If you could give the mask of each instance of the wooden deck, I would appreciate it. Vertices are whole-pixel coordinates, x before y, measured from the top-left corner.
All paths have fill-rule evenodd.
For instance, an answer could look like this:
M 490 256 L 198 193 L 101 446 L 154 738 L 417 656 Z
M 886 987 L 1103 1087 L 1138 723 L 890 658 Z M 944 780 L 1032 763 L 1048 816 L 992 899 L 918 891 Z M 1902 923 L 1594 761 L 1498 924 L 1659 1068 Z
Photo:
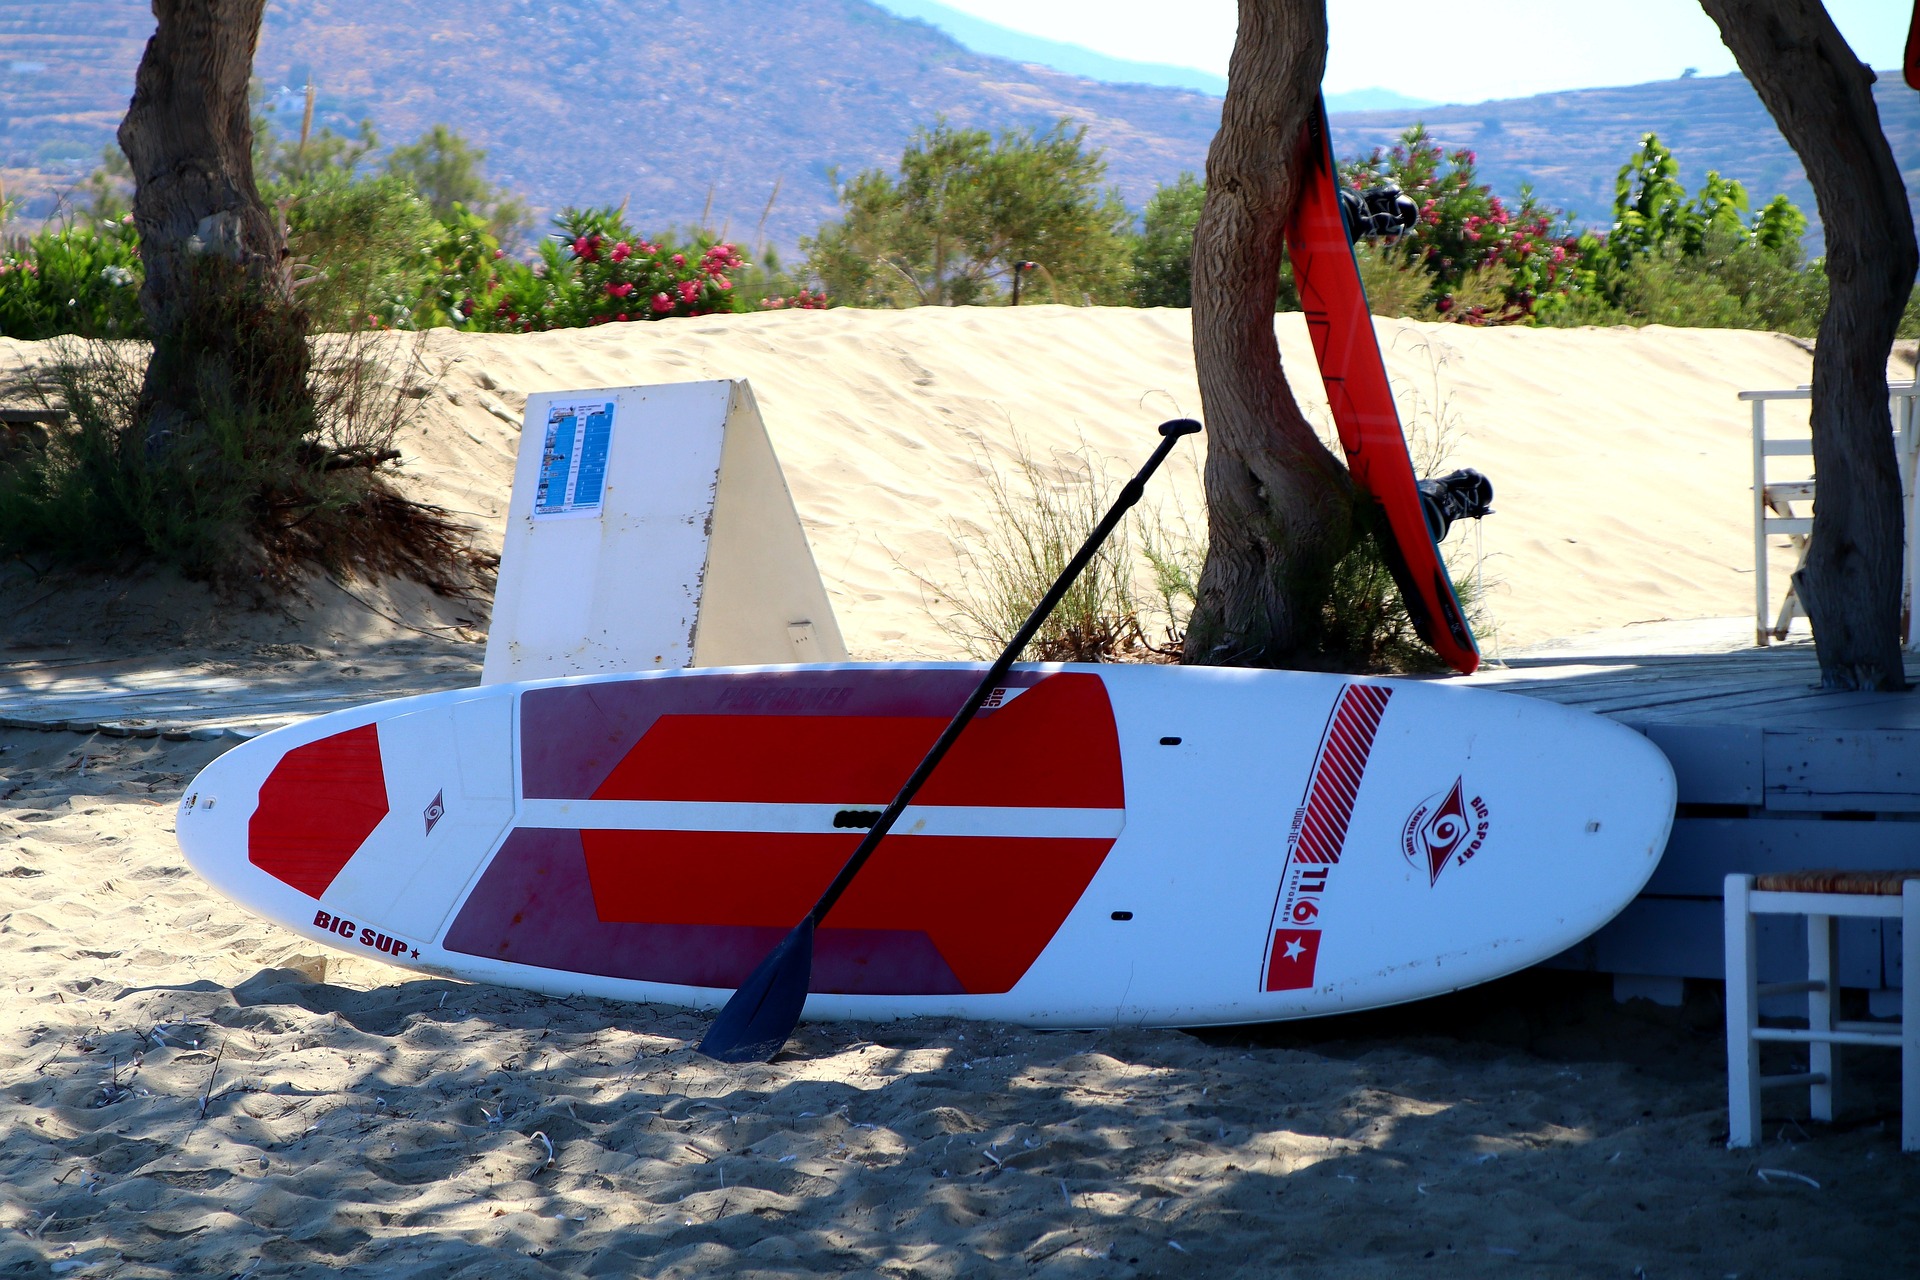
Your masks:
M 164 654 L 123 659 L 49 653 L 0 660 L 0 728 L 58 730 L 146 737 L 244 738 L 288 722 L 381 699 L 478 684 L 480 671 L 479 646 L 458 646 L 436 641 L 390 645 L 345 663 L 294 654 L 265 662 L 256 655 L 232 662 L 209 661 L 185 666 Z
M 1476 686 L 1549 699 L 1614 718 L 1644 733 L 1664 750 L 1676 768 L 1679 808 L 1667 852 L 1646 890 L 1613 924 L 1554 962 L 1560 966 L 1665 980 L 1723 977 L 1722 886 L 1725 874 L 1820 867 L 1867 870 L 1920 869 L 1920 694 L 1822 693 L 1811 644 L 1712 652 L 1661 653 L 1656 632 L 1627 652 L 1533 653 L 1472 677 Z M 1902 985 L 1898 922 L 1848 921 L 1840 925 L 1843 984 L 1881 992 Z M 1762 980 L 1796 980 L 1805 976 L 1805 945 L 1796 919 L 1760 918 Z M 1909 659 L 1909 680 L 1920 679 L 1920 662 Z

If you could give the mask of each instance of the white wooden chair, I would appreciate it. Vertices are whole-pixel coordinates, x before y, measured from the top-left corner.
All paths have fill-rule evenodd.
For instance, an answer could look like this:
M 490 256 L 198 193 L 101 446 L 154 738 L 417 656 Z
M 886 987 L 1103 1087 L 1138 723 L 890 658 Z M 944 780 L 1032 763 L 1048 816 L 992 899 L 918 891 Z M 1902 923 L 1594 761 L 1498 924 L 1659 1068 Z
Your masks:
M 1786 535 L 1794 554 L 1795 573 L 1804 561 L 1812 525 L 1812 508 L 1816 487 L 1812 471 L 1810 436 L 1803 431 L 1769 433 L 1765 409 L 1767 402 L 1782 400 L 1811 400 L 1810 387 L 1789 390 L 1740 392 L 1738 397 L 1752 403 L 1753 499 L 1753 526 L 1756 586 L 1756 643 L 1764 647 L 1773 639 L 1786 639 L 1793 619 L 1804 614 L 1791 581 L 1777 615 L 1770 619 L 1769 538 Z M 1771 458 L 1805 458 L 1801 476 L 1790 480 L 1773 479 L 1768 472 Z M 1795 510 L 1796 502 L 1806 509 Z
M 1810 401 L 1811 389 L 1801 388 L 1739 392 L 1739 399 L 1751 403 L 1753 471 L 1752 491 L 1756 610 L 1756 644 L 1765 647 L 1771 640 L 1787 638 L 1793 620 L 1805 614 L 1791 582 L 1777 612 L 1772 611 L 1767 547 L 1770 539 L 1785 535 L 1793 552 L 1795 573 L 1804 561 L 1811 530 L 1816 491 L 1810 436 L 1802 429 L 1767 423 L 1766 404 L 1775 401 Z M 1907 533 L 1903 579 L 1903 631 L 1909 649 L 1920 649 L 1920 612 L 1912 608 L 1914 567 L 1920 564 L 1920 503 L 1915 479 L 1920 470 L 1920 381 L 1889 384 L 1890 407 L 1897 448 Z M 1775 479 L 1768 465 L 1771 458 L 1806 458 L 1791 479 Z
M 1832 872 L 1810 871 L 1754 876 L 1732 873 L 1725 880 L 1726 1015 L 1729 1088 L 1729 1148 L 1751 1147 L 1758 1141 L 1761 1125 L 1761 1092 L 1765 1087 L 1810 1085 L 1812 1118 L 1831 1122 L 1839 1079 L 1838 1046 L 1892 1046 L 1901 1053 L 1901 1150 L 1920 1153 L 1920 872 Z M 1898 1022 L 1837 1020 L 1839 996 L 1836 916 L 1898 919 L 1903 929 L 1901 1015 Z M 1755 915 L 1795 914 L 1807 917 L 1808 979 L 1798 982 L 1758 983 Z M 1808 1025 L 1806 1029 L 1760 1026 L 1759 1003 L 1763 997 L 1803 994 L 1808 997 Z M 1766 1042 L 1805 1043 L 1809 1050 L 1808 1071 L 1763 1077 L 1759 1064 L 1759 1044 Z

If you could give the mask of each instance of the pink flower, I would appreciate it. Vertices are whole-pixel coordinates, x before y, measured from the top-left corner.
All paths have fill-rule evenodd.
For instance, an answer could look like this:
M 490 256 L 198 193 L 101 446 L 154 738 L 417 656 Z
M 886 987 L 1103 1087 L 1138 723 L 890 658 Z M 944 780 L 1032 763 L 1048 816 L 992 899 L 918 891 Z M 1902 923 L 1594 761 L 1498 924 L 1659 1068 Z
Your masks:
M 504 258 L 505 254 L 504 249 L 496 248 L 493 254 L 493 259 L 498 260 Z
M 609 255 L 610 260 L 616 264 L 625 260 L 631 254 L 631 247 L 623 241 L 615 244 Z
M 633 292 L 634 286 L 629 282 L 622 282 L 618 284 L 610 284 L 606 286 L 606 291 L 611 297 L 624 298 Z
M 650 304 L 652 310 L 658 313 L 671 310 L 674 304 L 667 294 L 663 292 L 655 294 Z
M 675 287 L 680 296 L 681 301 L 690 304 L 697 300 L 700 290 L 700 285 L 698 281 L 692 280 L 687 280 L 678 283 Z
M 585 235 L 576 238 L 572 245 L 572 249 L 576 257 L 591 260 L 593 256 L 593 244 Z
M 624 312 L 617 314 L 616 319 L 621 322 L 627 322 L 629 318 L 628 314 Z
M 716 274 L 711 277 L 713 283 L 720 289 L 724 291 L 732 289 L 731 281 L 725 276 Z

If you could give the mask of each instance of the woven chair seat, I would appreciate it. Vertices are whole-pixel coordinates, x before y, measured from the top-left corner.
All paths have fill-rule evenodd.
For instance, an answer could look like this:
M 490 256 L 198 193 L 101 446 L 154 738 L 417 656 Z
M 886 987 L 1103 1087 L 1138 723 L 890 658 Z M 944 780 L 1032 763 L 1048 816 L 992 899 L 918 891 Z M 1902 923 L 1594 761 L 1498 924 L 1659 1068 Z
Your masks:
M 1796 871 L 1762 874 L 1755 877 L 1753 887 L 1757 891 L 1849 894 L 1887 896 L 1900 896 L 1905 882 L 1920 879 L 1920 870 L 1863 871 L 1815 870 Z

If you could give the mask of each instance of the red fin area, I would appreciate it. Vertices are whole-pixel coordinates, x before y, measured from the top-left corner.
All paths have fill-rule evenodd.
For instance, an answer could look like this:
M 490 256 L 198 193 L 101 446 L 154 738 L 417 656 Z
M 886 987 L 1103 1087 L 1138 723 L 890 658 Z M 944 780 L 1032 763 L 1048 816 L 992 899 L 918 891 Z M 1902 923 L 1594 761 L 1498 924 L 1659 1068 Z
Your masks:
M 663 714 L 593 793 L 592 799 L 883 805 L 890 801 L 948 722 L 948 717 L 851 715 Z M 1057 673 L 970 724 L 916 799 L 918 804 L 1014 807 L 1120 808 L 1124 805 L 1119 746 L 1105 686 L 1096 674 Z
M 317 900 L 389 810 L 376 725 L 366 725 L 291 750 L 283 757 L 260 788 L 258 805 L 249 822 L 249 859 L 254 866 Z
M 1039 955 L 1090 882 L 1114 842 L 1111 838 L 917 837 L 887 839 L 820 927 L 823 939 L 840 930 L 887 930 L 926 934 L 966 994 L 1000 993 L 1010 989 Z M 859 841 L 859 834 L 624 831 L 580 832 L 596 911 L 601 921 L 641 924 L 789 928 L 810 908 Z

